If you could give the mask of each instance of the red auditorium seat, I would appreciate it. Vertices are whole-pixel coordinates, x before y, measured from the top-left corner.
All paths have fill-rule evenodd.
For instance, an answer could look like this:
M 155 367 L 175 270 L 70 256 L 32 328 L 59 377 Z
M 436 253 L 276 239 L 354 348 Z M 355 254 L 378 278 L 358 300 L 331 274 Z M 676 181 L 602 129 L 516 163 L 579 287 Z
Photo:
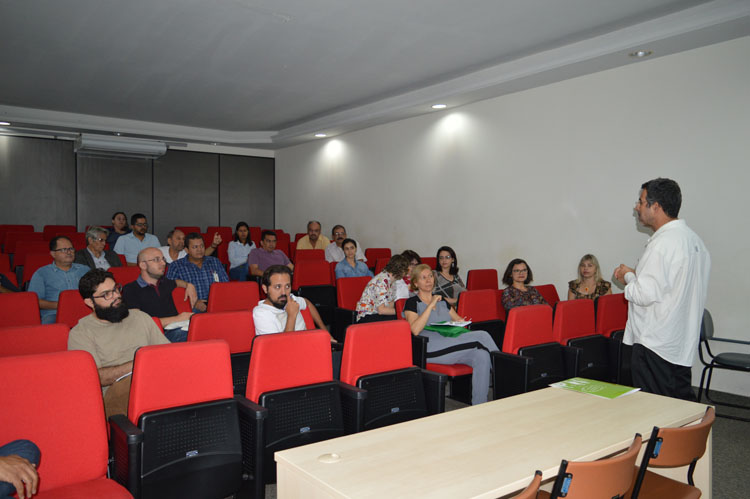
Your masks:
M 483 289 L 498 290 L 498 273 L 496 269 L 473 269 L 468 271 L 467 276 L 467 290 L 474 290 Z
M 233 281 L 229 282 L 212 284 L 210 288 L 207 307 L 207 312 L 214 312 L 252 310 L 259 302 L 259 289 L 257 281 Z
M 0 328 L 0 357 L 20 355 L 27 355 L 56 352 L 67 351 L 69 330 L 67 324 L 50 324 L 46 325 L 23 326 Z
M 0 327 L 35 325 L 41 324 L 38 300 L 36 293 L 30 292 L 19 292 L 15 293 L 0 293 Z
M 56 318 L 56 323 L 66 325 L 71 329 L 77 325 L 80 319 L 92 313 L 92 309 L 86 305 L 78 290 L 63 290 L 58 297 L 58 306 Z

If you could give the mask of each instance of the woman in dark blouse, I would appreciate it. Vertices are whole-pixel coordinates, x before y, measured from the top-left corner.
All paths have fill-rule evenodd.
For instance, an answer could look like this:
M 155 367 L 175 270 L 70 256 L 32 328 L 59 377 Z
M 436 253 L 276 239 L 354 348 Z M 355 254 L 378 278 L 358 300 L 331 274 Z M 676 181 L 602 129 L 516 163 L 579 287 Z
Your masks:
M 603 280 L 600 269 L 599 263 L 595 256 L 591 254 L 586 254 L 581 258 L 578 268 L 578 278 L 569 282 L 568 300 L 581 299 L 594 299 L 598 297 L 612 293 L 610 282 Z
M 534 287 L 529 284 L 533 279 L 533 275 L 531 270 L 527 263 L 522 259 L 517 258 L 512 260 L 507 267 L 503 277 L 502 282 L 507 285 L 502 295 L 502 303 L 507 312 L 514 307 L 538 304 L 548 304 L 542 296 Z

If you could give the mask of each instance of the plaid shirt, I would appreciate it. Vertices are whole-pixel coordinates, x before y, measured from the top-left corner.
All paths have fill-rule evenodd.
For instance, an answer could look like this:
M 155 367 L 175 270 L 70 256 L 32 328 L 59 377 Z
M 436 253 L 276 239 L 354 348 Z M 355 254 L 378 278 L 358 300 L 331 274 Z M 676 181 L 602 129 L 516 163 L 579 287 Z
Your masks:
M 167 278 L 172 280 L 179 279 L 192 283 L 196 288 L 198 299 L 207 301 L 211 284 L 215 282 L 228 282 L 229 278 L 222 263 L 216 258 L 211 256 L 204 256 L 202 268 L 190 262 L 187 256 L 177 260 L 170 264 L 166 276 Z

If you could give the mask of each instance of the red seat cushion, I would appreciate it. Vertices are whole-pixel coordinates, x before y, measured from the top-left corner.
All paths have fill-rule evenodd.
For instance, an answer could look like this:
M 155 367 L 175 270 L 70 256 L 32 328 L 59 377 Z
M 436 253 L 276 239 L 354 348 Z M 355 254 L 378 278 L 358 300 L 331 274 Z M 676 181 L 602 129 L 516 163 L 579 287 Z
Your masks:
M 130 498 L 134 497 L 126 489 L 113 480 L 102 477 L 97 479 L 61 487 L 46 491 L 42 491 L 33 497 L 36 499 L 79 499 L 84 497 L 95 498 L 120 499 Z
M 426 363 L 426 370 L 435 372 L 445 374 L 452 377 L 464 375 L 470 375 L 474 372 L 470 366 L 462 364 L 444 364 Z

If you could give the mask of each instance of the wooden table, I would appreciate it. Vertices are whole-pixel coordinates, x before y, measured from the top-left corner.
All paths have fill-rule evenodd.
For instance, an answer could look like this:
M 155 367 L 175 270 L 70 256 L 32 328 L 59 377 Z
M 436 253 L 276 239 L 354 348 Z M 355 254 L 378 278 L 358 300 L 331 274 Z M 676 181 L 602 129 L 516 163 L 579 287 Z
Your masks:
M 636 432 L 648 439 L 654 426 L 677 427 L 700 419 L 706 410 L 705 405 L 639 392 L 614 400 L 553 388 L 541 390 L 383 428 L 283 451 L 276 453 L 279 498 L 372 497 L 393 499 L 403 497 L 494 498 L 510 494 L 523 488 L 530 482 L 536 469 L 543 470 L 545 482 L 555 476 L 561 460 L 593 460 L 617 453 L 629 447 Z M 711 449 L 709 436 L 709 447 L 695 469 L 695 481 L 705 497 L 711 496 Z M 670 475 L 685 481 L 685 470 L 668 470 Z

